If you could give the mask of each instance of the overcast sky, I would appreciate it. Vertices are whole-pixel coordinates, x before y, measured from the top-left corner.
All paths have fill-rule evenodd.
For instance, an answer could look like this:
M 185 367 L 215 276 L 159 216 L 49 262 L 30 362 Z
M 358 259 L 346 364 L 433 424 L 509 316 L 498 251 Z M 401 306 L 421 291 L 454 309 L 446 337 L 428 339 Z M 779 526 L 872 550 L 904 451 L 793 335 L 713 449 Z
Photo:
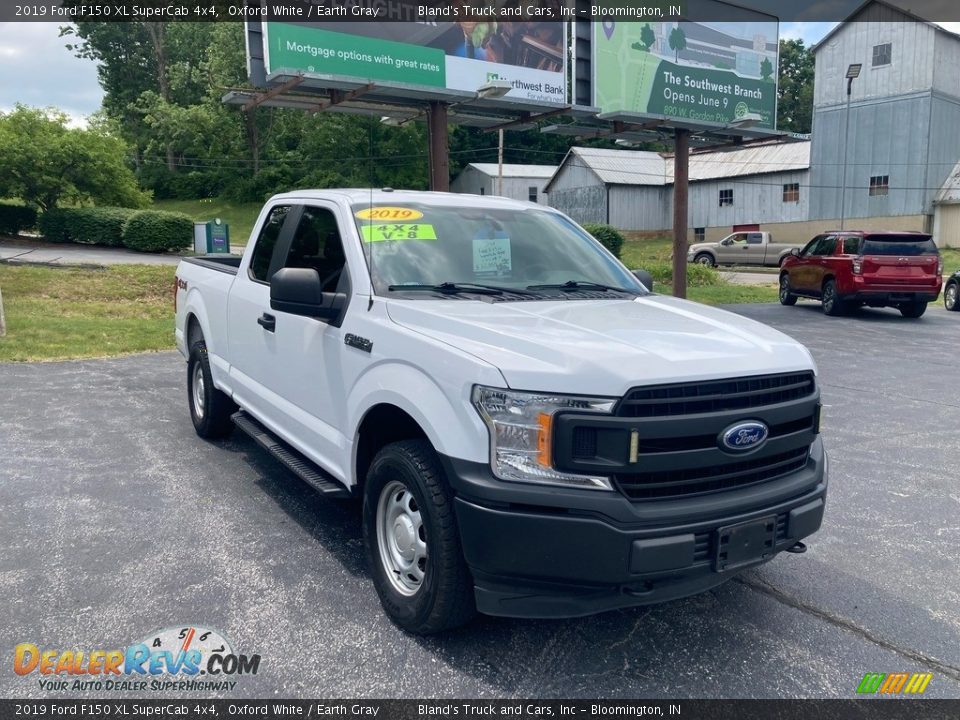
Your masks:
M 69 39 L 60 37 L 57 23 L 8 23 L 0 23 L 0 111 L 10 110 L 17 102 L 32 106 L 56 106 L 78 121 L 99 109 L 103 93 L 98 85 L 95 62 L 75 58 L 65 47 Z M 809 45 L 820 40 L 836 23 L 781 23 L 781 36 L 785 38 L 801 38 Z M 940 23 L 955 32 L 960 32 L 960 23 Z

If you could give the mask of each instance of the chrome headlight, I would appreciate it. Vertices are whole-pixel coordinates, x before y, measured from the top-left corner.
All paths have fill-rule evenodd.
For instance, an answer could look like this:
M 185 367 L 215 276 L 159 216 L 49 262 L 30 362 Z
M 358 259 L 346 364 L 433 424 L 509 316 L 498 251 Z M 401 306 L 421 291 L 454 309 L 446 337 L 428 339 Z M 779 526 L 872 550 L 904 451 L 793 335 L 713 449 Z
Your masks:
M 491 440 L 491 465 L 495 476 L 502 480 L 527 482 L 595 489 L 613 490 L 609 478 L 559 472 L 552 467 L 552 441 L 554 416 L 558 411 L 571 410 L 582 412 L 610 413 L 616 403 L 616 399 L 559 395 L 515 391 L 475 385 L 471 400 L 488 427 Z

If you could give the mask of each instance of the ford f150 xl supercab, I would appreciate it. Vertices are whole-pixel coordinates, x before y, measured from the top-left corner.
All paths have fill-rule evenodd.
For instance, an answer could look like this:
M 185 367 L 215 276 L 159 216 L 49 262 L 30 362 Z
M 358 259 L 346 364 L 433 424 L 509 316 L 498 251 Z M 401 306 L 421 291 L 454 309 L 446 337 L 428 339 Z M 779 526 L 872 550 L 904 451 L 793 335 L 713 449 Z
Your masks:
M 570 218 L 548 207 L 500 198 L 382 190 L 323 190 L 277 195 L 264 206 L 242 258 L 185 258 L 176 271 L 176 343 L 187 359 L 188 409 L 200 437 L 221 438 L 236 427 L 252 436 L 290 470 L 325 494 L 362 498 L 364 539 L 374 583 L 386 613 L 401 627 L 421 634 L 463 624 L 476 612 L 513 617 L 568 617 L 679 598 L 708 589 L 784 550 L 803 551 L 801 541 L 821 525 L 827 487 L 827 459 L 819 433 L 820 403 L 814 362 L 806 348 L 776 330 L 729 312 L 655 294 Z

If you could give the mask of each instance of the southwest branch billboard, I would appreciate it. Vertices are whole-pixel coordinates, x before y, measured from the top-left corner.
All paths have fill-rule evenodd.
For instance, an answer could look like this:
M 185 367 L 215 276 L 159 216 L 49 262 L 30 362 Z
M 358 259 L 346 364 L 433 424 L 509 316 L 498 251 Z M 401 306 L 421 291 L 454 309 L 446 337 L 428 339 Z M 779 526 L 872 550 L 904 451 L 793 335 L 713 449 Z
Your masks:
M 762 118 L 754 124 L 758 127 L 775 128 L 776 114 L 778 62 L 778 21 L 759 22 L 629 22 L 603 21 L 593 23 L 593 104 L 605 112 L 645 113 L 698 122 L 730 123 L 748 114 L 757 114 Z
M 472 92 L 490 80 L 508 80 L 514 87 L 506 97 L 551 105 L 563 105 L 566 101 L 566 23 L 548 22 L 340 22 L 296 23 L 266 22 L 264 26 L 265 65 L 268 74 L 281 70 L 330 75 L 365 82 L 390 82 Z

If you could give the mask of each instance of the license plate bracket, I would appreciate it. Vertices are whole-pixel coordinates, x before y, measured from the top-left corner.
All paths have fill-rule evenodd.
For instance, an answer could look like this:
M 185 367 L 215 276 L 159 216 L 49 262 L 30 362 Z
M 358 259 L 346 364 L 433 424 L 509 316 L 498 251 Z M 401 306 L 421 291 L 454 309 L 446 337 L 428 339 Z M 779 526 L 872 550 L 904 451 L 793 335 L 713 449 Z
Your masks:
M 768 559 L 775 553 L 776 533 L 776 515 L 736 524 L 718 529 L 715 537 L 714 568 L 715 572 L 729 572 Z

